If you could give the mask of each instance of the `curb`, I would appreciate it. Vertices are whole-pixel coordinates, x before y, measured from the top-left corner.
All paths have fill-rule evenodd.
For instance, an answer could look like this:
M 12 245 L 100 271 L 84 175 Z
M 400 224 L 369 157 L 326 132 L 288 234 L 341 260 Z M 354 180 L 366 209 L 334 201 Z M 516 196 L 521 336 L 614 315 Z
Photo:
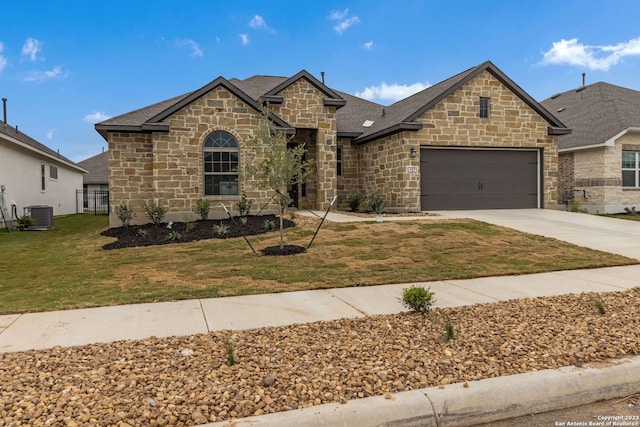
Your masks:
M 467 388 L 461 383 L 449 385 L 444 388 L 434 387 L 393 394 L 391 400 L 380 396 L 350 401 L 346 404 L 332 403 L 302 409 L 207 424 L 203 427 L 229 427 L 252 426 L 283 427 L 314 426 L 347 426 L 370 427 L 382 426 L 423 427 L 469 426 L 592 403 L 599 401 L 624 397 L 640 391 L 640 356 L 586 365 L 582 367 L 573 366 L 468 382 Z

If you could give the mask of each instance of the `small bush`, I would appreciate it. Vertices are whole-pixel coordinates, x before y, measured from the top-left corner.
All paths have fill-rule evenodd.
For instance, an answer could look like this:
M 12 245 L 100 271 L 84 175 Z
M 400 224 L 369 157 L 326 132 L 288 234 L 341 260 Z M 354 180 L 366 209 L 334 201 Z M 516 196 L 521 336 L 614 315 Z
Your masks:
M 133 211 L 130 208 L 127 204 L 123 202 L 116 208 L 116 212 L 119 219 L 122 223 L 122 226 L 128 226 L 130 222 L 134 215 Z
M 182 237 L 182 236 L 177 230 L 173 229 L 168 233 L 167 240 L 173 241 L 177 241 L 181 239 Z
M 430 311 L 431 307 L 435 301 L 433 297 L 434 293 L 430 292 L 430 288 L 426 288 L 414 285 L 403 289 L 402 297 L 400 300 L 404 307 L 417 312 L 424 313 Z
M 35 221 L 32 217 L 24 215 L 18 219 L 18 222 L 17 229 L 21 231 L 27 230 L 29 228 L 35 225 Z
M 156 226 L 162 223 L 164 218 L 166 214 L 166 209 L 157 202 L 153 200 L 151 203 L 143 202 L 142 206 L 147 216 L 151 221 Z
M 241 198 L 235 205 L 238 211 L 241 218 L 247 217 L 250 215 L 251 207 L 252 207 L 253 201 L 247 199 L 246 194 L 244 191 L 241 196 Z
M 210 201 L 202 198 L 199 198 L 196 202 L 196 206 L 195 213 L 200 216 L 201 219 L 204 220 L 208 219 L 208 217 L 210 209 Z
M 369 211 L 377 214 L 381 213 L 384 206 L 384 201 L 383 196 L 381 192 L 377 190 L 371 190 L 367 195 L 367 203 Z
M 353 212 L 358 212 L 360 208 L 360 204 L 361 202 L 365 197 L 365 195 L 361 192 L 357 192 L 350 194 L 348 197 L 348 203 L 349 209 Z
M 144 238 L 148 236 L 148 233 L 146 229 L 143 229 L 141 228 L 137 230 L 137 235 Z
M 275 230 L 276 228 L 276 226 L 275 221 L 271 220 L 265 220 L 263 223 L 263 229 L 267 231 Z
M 640 215 L 640 212 L 636 211 L 635 205 L 631 207 L 625 207 L 624 210 L 628 215 Z
M 229 227 L 228 225 L 221 223 L 217 225 L 214 225 L 212 228 L 215 233 L 220 236 L 225 235 L 228 233 Z

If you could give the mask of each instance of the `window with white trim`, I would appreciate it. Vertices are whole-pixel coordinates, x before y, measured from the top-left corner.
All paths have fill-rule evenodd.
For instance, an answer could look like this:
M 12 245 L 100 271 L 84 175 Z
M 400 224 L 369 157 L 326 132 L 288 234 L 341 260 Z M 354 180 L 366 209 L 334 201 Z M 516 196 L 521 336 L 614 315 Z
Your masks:
M 217 196 L 232 195 L 239 195 L 239 178 L 238 174 L 239 162 L 239 153 L 238 144 L 235 138 L 229 133 L 222 131 L 216 131 L 207 137 L 203 145 L 204 175 L 204 194 Z
M 622 151 L 622 187 L 640 188 L 640 152 L 630 151 Z
M 56 166 L 52 165 L 50 165 L 49 168 L 49 177 L 52 179 L 57 180 L 58 178 L 58 169 Z

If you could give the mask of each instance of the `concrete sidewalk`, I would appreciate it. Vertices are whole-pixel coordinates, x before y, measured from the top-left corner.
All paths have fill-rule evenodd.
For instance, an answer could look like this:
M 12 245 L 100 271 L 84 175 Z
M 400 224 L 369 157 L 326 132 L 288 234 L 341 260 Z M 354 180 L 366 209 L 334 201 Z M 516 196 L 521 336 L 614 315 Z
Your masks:
M 0 353 L 49 348 L 56 346 L 71 346 L 128 339 L 142 339 L 152 336 L 161 337 L 189 335 L 224 329 L 247 329 L 379 314 L 397 313 L 404 310 L 398 299 L 407 284 L 355 287 L 181 301 L 117 306 L 0 316 Z M 537 274 L 418 283 L 430 287 L 435 294 L 435 307 L 446 307 L 485 303 L 518 298 L 586 292 L 602 292 L 624 290 L 640 285 L 640 265 L 596 269 L 560 271 Z

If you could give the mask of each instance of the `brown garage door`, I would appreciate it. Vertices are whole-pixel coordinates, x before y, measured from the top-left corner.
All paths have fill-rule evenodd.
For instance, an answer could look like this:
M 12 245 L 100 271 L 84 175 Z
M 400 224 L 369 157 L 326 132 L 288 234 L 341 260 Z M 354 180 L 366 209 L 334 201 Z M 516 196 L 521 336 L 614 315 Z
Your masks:
M 421 185 L 421 210 L 482 209 L 521 208 L 538 208 L 538 152 L 522 150 L 479 150 L 422 148 L 420 161 Z

